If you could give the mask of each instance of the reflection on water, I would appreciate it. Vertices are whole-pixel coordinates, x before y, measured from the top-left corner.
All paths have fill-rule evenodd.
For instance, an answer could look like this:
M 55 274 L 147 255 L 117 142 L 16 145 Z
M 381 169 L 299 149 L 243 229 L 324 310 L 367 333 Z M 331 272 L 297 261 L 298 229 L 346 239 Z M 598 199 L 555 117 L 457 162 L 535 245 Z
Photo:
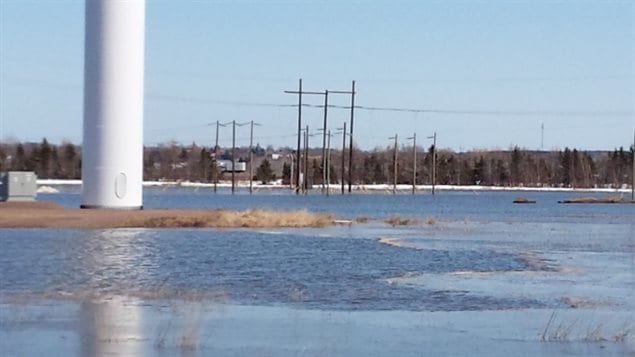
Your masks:
M 138 342 L 143 336 L 142 316 L 137 301 L 124 301 L 116 296 L 101 300 L 83 299 L 79 305 L 79 316 L 80 356 L 96 356 L 119 355 L 136 356 L 141 355 L 140 346 Z M 149 265 L 148 258 L 153 255 L 148 251 L 149 247 L 142 244 L 136 244 L 143 230 L 121 229 L 113 230 L 94 231 L 89 239 L 81 239 L 76 242 L 78 255 L 82 260 L 66 262 L 73 265 L 82 264 L 78 268 L 85 274 L 86 284 L 101 289 L 111 283 L 105 277 L 110 276 L 123 278 L 124 272 L 138 276 L 144 274 L 144 267 Z
M 100 231 L 93 231 L 88 235 L 83 234 L 81 239 L 77 240 L 77 256 L 81 260 L 69 262 L 73 264 L 82 263 L 80 269 L 88 280 L 87 284 L 97 289 L 106 288 L 111 284 L 110 280 L 132 276 L 141 277 L 147 275 L 146 268 L 152 266 L 153 245 L 145 244 L 142 237 L 144 229 L 111 229 Z
M 69 296 L 75 298 L 127 295 L 145 298 L 174 298 L 190 296 L 202 296 L 234 303 L 263 305 L 282 304 L 308 308 L 358 310 L 363 309 L 456 310 L 500 309 L 541 306 L 545 303 L 519 298 L 514 300 L 471 295 L 466 292 L 391 285 L 386 280 L 414 272 L 439 273 L 470 270 L 479 271 L 513 271 L 533 268 L 519 255 L 495 250 L 451 249 L 410 249 L 382 244 L 379 239 L 332 237 L 315 237 L 293 233 L 269 234 L 245 230 L 218 230 L 180 229 L 176 230 L 121 230 L 93 231 L 89 230 L 37 231 L 37 236 L 24 240 L 25 230 L 7 230 L 6 249 L 0 252 L 0 268 L 8 273 L 7 282 L 2 288 L 5 294 L 41 293 L 51 297 Z M 34 265 L 21 265 L 25 259 L 40 262 Z M 47 246 L 46 250 L 30 248 L 41 244 Z
M 139 307 L 137 302 L 129 300 L 125 302 L 119 297 L 107 300 L 100 301 L 84 300 L 79 307 L 79 315 L 78 334 L 80 338 L 80 350 L 78 356 L 106 356 L 110 355 L 125 356 L 142 356 L 140 343 L 144 338 L 144 331 L 142 311 Z

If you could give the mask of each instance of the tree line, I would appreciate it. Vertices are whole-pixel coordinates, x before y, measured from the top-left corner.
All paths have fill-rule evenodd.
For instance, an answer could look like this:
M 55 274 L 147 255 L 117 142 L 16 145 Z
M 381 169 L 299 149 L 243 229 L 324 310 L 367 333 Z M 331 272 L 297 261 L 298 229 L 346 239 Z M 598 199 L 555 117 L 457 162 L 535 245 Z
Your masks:
M 473 185 L 547 187 L 620 187 L 632 184 L 633 146 L 627 149 L 622 147 L 609 151 L 589 151 L 567 148 L 555 151 L 532 151 L 515 147 L 509 150 L 472 151 L 459 153 L 448 150 L 436 150 L 436 183 L 446 185 Z M 40 178 L 81 179 L 81 147 L 68 142 L 55 145 L 44 139 L 39 143 L 0 143 L 0 171 L 34 171 Z M 216 179 L 228 179 L 217 169 L 213 148 L 196 145 L 181 145 L 174 142 L 161 145 L 144 147 L 144 180 L 181 180 L 211 182 Z M 385 184 L 394 182 L 394 148 L 386 147 L 366 151 L 355 148 L 352 177 L 355 184 Z M 289 148 L 274 149 L 257 146 L 252 153 L 254 163 L 249 162 L 249 151 L 245 148 L 238 148 L 236 161 L 241 161 L 254 166 L 255 180 L 268 181 L 280 176 L 286 184 L 291 181 L 293 149 Z M 413 147 L 401 146 L 397 151 L 397 183 L 402 184 L 413 184 Z M 432 166 L 435 147 L 425 148 L 417 147 L 417 184 L 430 184 L 432 180 Z M 309 150 L 308 165 L 308 180 L 314 184 L 322 184 L 323 171 L 320 148 Z M 342 176 L 342 151 L 332 150 L 330 168 L 330 183 L 339 183 Z M 231 159 L 231 150 L 218 147 L 219 159 Z M 348 178 L 348 162 L 344 162 L 344 180 Z M 248 173 L 238 173 L 238 179 L 248 179 Z

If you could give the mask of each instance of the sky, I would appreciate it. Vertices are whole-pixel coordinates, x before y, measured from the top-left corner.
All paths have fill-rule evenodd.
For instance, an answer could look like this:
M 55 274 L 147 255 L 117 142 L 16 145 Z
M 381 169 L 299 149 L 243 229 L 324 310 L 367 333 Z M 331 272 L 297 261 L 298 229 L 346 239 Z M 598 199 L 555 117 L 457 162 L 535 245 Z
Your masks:
M 429 146 L 429 136 L 436 131 L 439 147 L 457 150 L 507 149 L 515 145 L 528 149 L 576 147 L 591 150 L 632 145 L 635 125 L 635 1 L 232 1 L 146 0 L 146 41 L 144 143 L 151 145 L 174 141 L 185 144 L 213 145 L 216 121 L 258 122 L 253 141 L 264 146 L 295 146 L 297 123 L 297 97 L 283 92 L 297 89 L 299 77 L 305 90 L 350 90 L 353 79 L 357 85 L 356 106 L 417 109 L 421 112 L 356 109 L 354 142 L 364 149 L 391 145 L 390 136 L 398 135 L 400 144 L 409 145 L 408 137 L 417 132 L 419 146 Z M 0 141 L 40 141 L 81 143 L 83 100 L 84 1 L 69 0 L 0 0 Z M 303 108 L 303 125 L 309 125 L 313 134 L 323 123 L 322 95 L 303 99 L 316 107 Z M 348 109 L 329 108 L 329 129 L 334 132 L 351 116 Z M 329 104 L 350 106 L 350 95 L 330 95 Z M 249 128 L 237 128 L 237 144 L 248 145 Z M 231 145 L 231 128 L 220 128 L 220 145 Z M 311 137 L 311 146 L 321 146 L 321 136 Z M 341 134 L 333 135 L 333 146 L 341 144 Z

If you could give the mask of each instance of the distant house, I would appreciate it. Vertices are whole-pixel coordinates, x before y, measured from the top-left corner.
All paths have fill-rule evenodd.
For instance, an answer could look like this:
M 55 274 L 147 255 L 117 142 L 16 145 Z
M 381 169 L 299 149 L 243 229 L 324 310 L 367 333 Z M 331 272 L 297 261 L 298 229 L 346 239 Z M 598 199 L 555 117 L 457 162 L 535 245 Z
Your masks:
M 245 172 L 247 168 L 245 162 L 235 162 L 235 167 L 232 167 L 232 161 L 230 160 L 218 160 L 217 164 L 220 169 L 221 172 Z

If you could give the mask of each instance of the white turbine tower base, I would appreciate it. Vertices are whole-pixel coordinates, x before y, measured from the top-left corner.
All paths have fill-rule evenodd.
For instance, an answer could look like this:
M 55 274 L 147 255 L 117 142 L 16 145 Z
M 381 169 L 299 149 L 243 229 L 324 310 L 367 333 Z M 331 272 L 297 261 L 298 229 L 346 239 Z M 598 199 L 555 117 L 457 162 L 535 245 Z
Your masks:
M 86 0 L 85 35 L 84 110 L 82 156 L 82 208 L 106 208 L 139 209 L 143 207 L 142 190 L 143 160 L 143 109 L 145 0 Z

